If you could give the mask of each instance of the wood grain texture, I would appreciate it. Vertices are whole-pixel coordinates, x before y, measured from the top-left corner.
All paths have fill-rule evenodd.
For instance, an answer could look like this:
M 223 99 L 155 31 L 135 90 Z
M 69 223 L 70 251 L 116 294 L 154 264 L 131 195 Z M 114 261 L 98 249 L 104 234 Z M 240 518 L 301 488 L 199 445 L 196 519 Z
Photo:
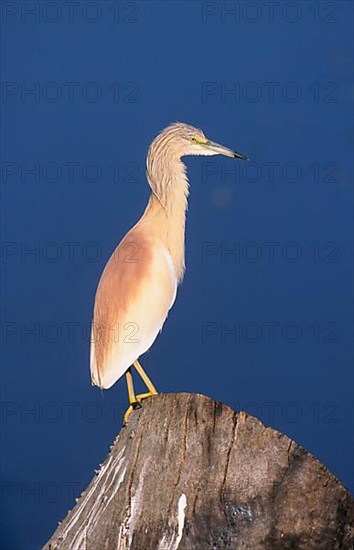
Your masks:
M 352 549 L 354 541 L 353 528 L 354 506 L 352 497 L 336 478 L 313 456 L 285 435 L 263 425 L 259 420 L 242 412 L 236 413 L 228 407 L 201 394 L 163 394 L 146 400 L 142 409 L 133 412 L 128 426 L 122 429 L 100 470 L 45 546 L 44 550 L 151 550 L 292 549 Z

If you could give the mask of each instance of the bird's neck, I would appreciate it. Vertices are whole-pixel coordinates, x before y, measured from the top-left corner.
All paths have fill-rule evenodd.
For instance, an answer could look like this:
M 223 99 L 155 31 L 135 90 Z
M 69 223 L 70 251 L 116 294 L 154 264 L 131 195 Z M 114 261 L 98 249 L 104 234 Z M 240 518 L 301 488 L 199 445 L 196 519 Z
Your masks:
M 185 267 L 185 227 L 188 193 L 189 195 L 189 187 L 186 172 L 186 168 L 180 158 L 170 159 L 164 159 L 163 163 L 156 162 L 150 163 L 148 157 L 147 168 L 147 178 L 152 191 L 144 217 L 152 221 L 158 237 L 163 239 L 171 255 L 178 282 L 182 279 Z

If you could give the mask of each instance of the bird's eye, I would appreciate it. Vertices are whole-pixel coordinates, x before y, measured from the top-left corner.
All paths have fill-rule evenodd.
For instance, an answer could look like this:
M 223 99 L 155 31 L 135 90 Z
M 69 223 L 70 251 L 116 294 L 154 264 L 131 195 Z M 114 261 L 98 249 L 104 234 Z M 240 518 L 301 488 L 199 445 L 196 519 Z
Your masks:
M 197 143 L 197 138 L 196 137 L 192 137 L 191 140 L 196 143 Z

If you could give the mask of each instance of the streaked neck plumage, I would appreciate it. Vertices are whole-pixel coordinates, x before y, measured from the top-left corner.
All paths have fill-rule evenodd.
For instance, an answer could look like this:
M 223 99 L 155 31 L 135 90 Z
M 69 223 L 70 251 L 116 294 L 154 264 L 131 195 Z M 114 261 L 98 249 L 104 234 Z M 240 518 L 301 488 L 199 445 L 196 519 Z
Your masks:
M 158 142 L 154 142 L 149 150 L 147 158 L 147 178 L 152 191 L 144 216 L 146 218 L 153 216 L 159 232 L 158 236 L 163 239 L 171 255 L 178 282 L 183 278 L 185 267 L 185 227 L 188 193 L 189 195 L 189 186 L 186 173 L 186 167 L 178 154 L 172 154 Z

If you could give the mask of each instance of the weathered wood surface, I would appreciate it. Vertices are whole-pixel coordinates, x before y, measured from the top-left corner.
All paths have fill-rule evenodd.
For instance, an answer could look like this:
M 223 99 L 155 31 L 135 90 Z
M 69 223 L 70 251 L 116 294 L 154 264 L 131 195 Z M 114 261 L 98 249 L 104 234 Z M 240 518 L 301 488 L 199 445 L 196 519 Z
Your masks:
M 139 550 L 278 549 L 351 549 L 353 545 L 353 499 L 337 479 L 314 457 L 286 436 L 265 426 L 255 418 L 242 412 L 236 413 L 226 406 L 202 395 L 166 394 L 145 400 L 142 409 L 133 412 L 127 427 L 122 429 L 101 469 L 45 546 L 45 550 Z

